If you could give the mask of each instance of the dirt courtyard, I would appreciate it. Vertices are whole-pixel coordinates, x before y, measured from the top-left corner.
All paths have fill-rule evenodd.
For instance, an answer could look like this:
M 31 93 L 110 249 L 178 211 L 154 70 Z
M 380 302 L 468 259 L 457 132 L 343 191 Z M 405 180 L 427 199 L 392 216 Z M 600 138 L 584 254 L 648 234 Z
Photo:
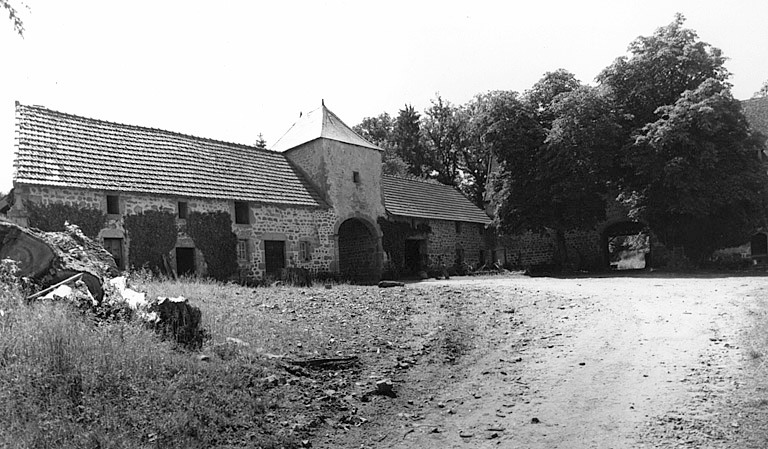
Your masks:
M 446 315 L 437 331 L 420 333 L 418 318 L 414 318 L 413 346 L 429 340 L 443 346 L 443 353 L 455 351 L 457 359 L 441 366 L 425 358 L 393 378 L 399 397 L 368 413 L 378 413 L 378 422 L 359 434 L 346 436 L 364 447 L 502 447 L 507 448 L 768 447 L 765 424 L 768 395 L 763 387 L 768 369 L 762 364 L 765 339 L 758 324 L 765 321 L 765 296 L 768 278 L 759 276 L 641 274 L 636 275 L 569 278 L 483 277 L 408 284 L 405 289 L 418 294 L 440 289 L 466 301 Z

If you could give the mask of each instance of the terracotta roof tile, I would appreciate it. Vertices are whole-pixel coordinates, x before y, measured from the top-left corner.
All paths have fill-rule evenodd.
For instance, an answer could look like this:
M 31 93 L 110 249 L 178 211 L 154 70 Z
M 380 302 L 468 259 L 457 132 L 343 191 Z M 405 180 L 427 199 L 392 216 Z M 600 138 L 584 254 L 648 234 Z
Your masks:
M 479 223 L 486 224 L 490 223 L 489 217 L 462 194 L 451 186 L 398 177 L 382 175 L 382 189 L 385 200 L 385 208 L 391 214 L 410 217 Z
M 303 206 L 325 207 L 320 197 L 283 154 L 243 145 L 202 138 L 156 129 L 114 123 L 62 113 L 37 106 L 17 105 L 17 144 L 14 181 L 20 183 L 103 190 L 126 191 L 192 197 L 226 199 Z

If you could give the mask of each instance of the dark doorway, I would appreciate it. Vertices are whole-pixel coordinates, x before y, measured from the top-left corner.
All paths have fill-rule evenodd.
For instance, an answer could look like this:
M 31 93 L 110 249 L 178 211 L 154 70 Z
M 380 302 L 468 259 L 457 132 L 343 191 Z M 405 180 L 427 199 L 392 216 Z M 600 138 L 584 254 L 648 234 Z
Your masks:
M 124 269 L 123 260 L 123 239 L 119 238 L 104 238 L 104 248 L 111 254 L 114 259 L 118 269 Z
M 265 266 L 266 274 L 271 275 L 279 274 L 281 269 L 285 268 L 285 241 L 264 241 L 265 261 Z
M 424 240 L 405 240 L 404 265 L 405 274 L 415 274 L 422 270 L 423 270 L 423 263 L 422 248 Z
M 650 252 L 651 246 L 649 229 L 643 223 L 626 221 L 617 223 L 607 227 L 603 233 L 603 249 L 605 262 L 608 267 L 615 270 L 632 270 L 649 268 Z
M 360 284 L 371 284 L 378 281 L 380 266 L 376 263 L 378 239 L 362 220 L 353 218 L 347 220 L 340 225 L 338 233 L 339 267 L 340 274 L 351 281 Z
M 759 233 L 754 235 L 751 239 L 750 244 L 750 250 L 751 256 L 764 256 L 768 255 L 768 236 L 764 233 Z
M 179 276 L 190 276 L 195 274 L 195 248 L 184 248 L 180 247 L 176 249 L 176 262 L 177 272 Z

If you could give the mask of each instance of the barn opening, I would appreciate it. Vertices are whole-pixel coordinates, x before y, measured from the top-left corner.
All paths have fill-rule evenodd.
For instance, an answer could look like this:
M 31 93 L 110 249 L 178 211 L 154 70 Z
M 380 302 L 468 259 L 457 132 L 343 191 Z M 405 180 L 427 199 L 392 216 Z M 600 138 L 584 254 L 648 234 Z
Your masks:
M 285 241 L 273 240 L 264 240 L 265 264 L 265 271 L 267 275 L 279 275 L 282 269 L 285 268 Z
M 424 261 L 426 252 L 426 240 L 422 238 L 423 239 L 409 239 L 405 240 L 404 257 L 404 275 L 414 275 L 426 269 Z
M 378 238 L 374 231 L 363 220 L 352 218 L 343 222 L 339 228 L 338 233 L 339 267 L 340 274 L 352 282 L 360 284 L 370 284 L 378 281 L 379 274 L 379 268 L 376 262 L 378 243 Z
M 650 261 L 650 252 L 651 248 L 650 233 L 646 225 L 638 222 L 626 221 L 608 226 L 603 233 L 603 252 L 607 267 L 614 270 L 636 270 L 645 269 Z
M 753 258 L 758 257 L 768 257 L 768 235 L 762 232 L 756 234 L 751 238 L 750 243 L 750 254 Z
M 176 253 L 176 268 L 179 276 L 190 276 L 195 274 L 195 249 L 186 247 L 177 247 L 175 251 Z

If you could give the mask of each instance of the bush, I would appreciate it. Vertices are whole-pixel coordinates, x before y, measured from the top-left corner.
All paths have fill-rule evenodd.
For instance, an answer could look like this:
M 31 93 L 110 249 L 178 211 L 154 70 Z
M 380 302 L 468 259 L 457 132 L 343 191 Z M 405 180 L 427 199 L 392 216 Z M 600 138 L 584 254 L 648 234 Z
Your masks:
M 232 231 L 231 217 L 229 213 L 223 212 L 202 213 L 198 212 L 191 212 L 187 220 L 187 232 L 194 241 L 196 246 L 202 252 L 208 268 L 208 274 L 216 280 L 224 281 L 229 279 L 238 269 L 236 250 L 237 242 L 237 237 Z
M 91 238 L 96 238 L 105 225 L 107 216 L 103 211 L 91 208 L 81 208 L 60 203 L 46 204 L 39 204 L 29 201 L 25 201 L 24 205 L 28 212 L 29 226 L 48 232 L 59 232 L 64 231 L 66 222 L 77 225 L 85 235 Z
M 165 272 L 163 258 L 175 247 L 177 239 L 177 231 L 174 214 L 167 212 L 149 210 L 139 214 L 127 215 L 124 219 L 124 225 L 130 240 L 129 258 L 130 265 L 136 268 L 146 267 L 156 272 Z

